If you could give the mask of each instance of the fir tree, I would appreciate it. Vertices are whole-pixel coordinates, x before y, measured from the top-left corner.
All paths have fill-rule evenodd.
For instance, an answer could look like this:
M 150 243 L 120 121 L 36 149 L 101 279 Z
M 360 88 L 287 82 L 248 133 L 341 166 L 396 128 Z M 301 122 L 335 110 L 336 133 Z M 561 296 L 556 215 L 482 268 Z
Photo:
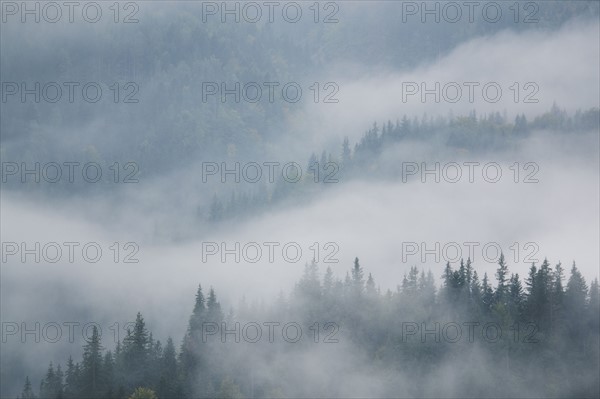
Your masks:
M 100 391 L 102 357 L 101 353 L 102 347 L 100 343 L 100 339 L 97 327 L 93 325 L 92 335 L 89 341 L 85 344 L 84 348 L 81 375 L 81 391 L 85 397 L 97 397 L 103 395 Z
M 356 257 L 354 261 L 354 266 L 352 270 L 352 286 L 354 290 L 355 294 L 359 295 L 362 293 L 364 286 L 363 270 L 359 263 L 359 259 Z
M 34 393 L 28 376 L 27 375 L 25 382 L 23 390 L 21 394 L 21 399 L 36 399 L 36 397 Z
M 499 267 L 496 272 L 497 285 L 496 292 L 496 301 L 503 304 L 507 304 L 508 294 L 509 289 L 507 283 L 508 267 L 507 267 L 503 253 L 501 253 L 498 262 Z

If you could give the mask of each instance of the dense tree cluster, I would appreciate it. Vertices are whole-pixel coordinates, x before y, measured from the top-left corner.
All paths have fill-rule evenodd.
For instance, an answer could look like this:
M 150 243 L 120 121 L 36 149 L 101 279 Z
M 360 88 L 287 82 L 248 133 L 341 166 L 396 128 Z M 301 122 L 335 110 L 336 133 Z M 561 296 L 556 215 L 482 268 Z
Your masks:
M 510 273 L 503 255 L 499 258 L 494 287 L 487 272 L 481 278 L 468 259 L 454 268 L 448 263 L 443 271 L 441 287 L 437 287 L 433 273 L 411 267 L 395 291 L 381 292 L 370 272 L 367 277 L 357 258 L 344 279 L 335 278 L 330 266 L 321 278 L 316 262 L 305 266 L 304 273 L 289 296 L 282 295 L 270 305 L 240 303 L 237 310 L 224 315 L 214 290 L 210 289 L 207 298 L 199 285 L 188 327 L 178 351 L 170 337 L 164 346 L 147 330 L 143 317 L 138 313 L 134 327 L 113 351 L 104 351 L 96 330 L 85 346 L 82 360 L 76 363 L 69 357 L 65 370 L 51 363 L 39 389 L 39 398 L 120 398 L 275 397 L 317 394 L 309 385 L 299 388 L 288 382 L 289 375 L 275 367 L 269 371 L 270 377 L 254 375 L 257 365 L 275 362 L 273 358 L 282 357 L 292 363 L 302 352 L 311 350 L 312 339 L 293 344 L 277 343 L 248 344 L 232 338 L 233 323 L 261 320 L 296 321 L 306 326 L 329 323 L 339 327 L 338 338 L 355 351 L 363 353 L 372 365 L 357 364 L 352 367 L 383 367 L 390 372 L 389 390 L 396 395 L 404 392 L 412 396 L 427 396 L 427 378 L 446 361 L 461 362 L 478 350 L 483 351 L 484 357 L 470 360 L 475 368 L 486 368 L 491 380 L 471 381 L 468 374 L 457 382 L 461 396 L 522 396 L 524 387 L 534 387 L 537 395 L 593 397 L 599 394 L 597 381 L 600 325 L 600 310 L 598 280 L 594 280 L 589 287 L 574 263 L 565 286 L 564 269 L 560 263 L 552 267 L 546 259 L 538 266 L 532 265 L 524 282 L 518 274 Z M 505 333 L 481 343 L 478 336 L 456 341 L 453 334 L 441 333 L 449 324 L 478 327 L 491 323 Z M 207 340 L 205 328 L 208 324 L 230 330 L 228 339 Z M 27 377 L 20 399 L 36 398 L 31 383 Z M 429 335 L 408 334 L 407 323 L 411 330 L 425 328 Z M 409 378 L 396 381 L 395 373 Z M 328 394 L 335 395 L 337 391 L 329 389 Z
M 479 116 L 473 111 L 467 116 L 455 116 L 431 118 L 424 115 L 420 118 L 404 116 L 393 124 L 391 120 L 380 125 L 376 123 L 355 143 L 353 149 L 348 138 L 343 139 L 340 152 L 322 150 L 319 157 L 314 151 L 310 156 L 307 164 L 303 168 L 304 173 L 300 182 L 289 182 L 278 175 L 278 180 L 273 184 L 251 184 L 228 191 L 229 185 L 219 195 L 215 193 L 210 204 L 204 208 L 199 208 L 198 215 L 200 219 L 213 222 L 250 215 L 266 208 L 270 208 L 284 200 L 289 200 L 293 197 L 302 197 L 326 188 L 336 183 L 366 176 L 370 179 L 394 177 L 394 173 L 382 167 L 380 155 L 384 149 L 392 145 L 422 141 L 439 144 L 452 149 L 475 151 L 480 154 L 489 151 L 519 147 L 521 139 L 528 137 L 534 131 L 558 132 L 565 135 L 598 131 L 600 127 L 600 109 L 592 108 L 585 111 L 580 110 L 571 115 L 554 104 L 549 111 L 538 116 L 529 122 L 523 114 L 516 116 L 513 123 L 498 112 Z

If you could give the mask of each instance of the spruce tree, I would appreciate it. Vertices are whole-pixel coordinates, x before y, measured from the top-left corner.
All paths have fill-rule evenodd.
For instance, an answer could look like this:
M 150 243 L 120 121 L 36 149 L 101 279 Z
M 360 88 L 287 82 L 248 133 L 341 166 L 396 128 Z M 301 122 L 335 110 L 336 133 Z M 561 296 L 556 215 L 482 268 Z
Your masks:
M 65 386 L 64 391 L 65 395 L 64 396 L 68 399 L 75 398 L 75 394 L 78 389 L 78 377 L 75 373 L 75 365 L 71 356 L 69 356 L 67 363 L 67 369 L 65 373 Z
M 568 331 L 576 346 L 582 353 L 585 349 L 585 337 L 587 333 L 585 317 L 586 313 L 587 297 L 588 292 L 587 285 L 584 278 L 573 261 L 570 276 L 565 293 L 565 308 Z
M 25 382 L 23 390 L 21 394 L 21 399 L 36 399 L 36 397 L 34 393 L 28 376 L 27 375 Z
M 518 322 L 522 320 L 523 314 L 523 290 L 522 285 L 519 278 L 519 273 L 511 275 L 509 285 L 509 299 L 508 303 L 509 307 L 509 312 L 514 320 Z
M 587 285 L 584 278 L 580 272 L 577 268 L 574 261 L 572 266 L 571 273 L 569 280 L 567 284 L 567 288 L 565 294 L 565 299 L 568 307 L 570 311 L 578 311 L 584 308 L 586 304 L 587 292 Z
M 221 308 L 221 306 L 217 299 L 214 289 L 211 286 L 209 293 L 207 301 L 207 305 L 206 320 L 210 322 L 214 322 L 220 324 L 224 317 Z
M 366 283 L 366 293 L 369 297 L 374 298 L 377 294 L 377 292 L 375 286 L 375 282 L 370 272 Z
M 496 292 L 496 298 L 495 298 L 498 303 L 506 304 L 508 297 L 508 287 L 507 283 L 508 269 L 503 253 L 501 253 L 498 262 L 499 267 L 496 272 L 497 285 Z
M 175 396 L 177 390 L 178 380 L 178 368 L 175 347 L 172 339 L 169 336 L 160 360 L 160 376 L 159 381 L 161 381 L 160 387 L 157 393 L 159 398 L 170 398 Z
M 99 390 L 101 380 L 102 364 L 102 357 L 101 353 L 102 347 L 100 343 L 100 338 L 97 327 L 93 326 L 91 338 L 84 346 L 81 374 L 81 387 L 83 396 L 92 398 L 100 396 L 103 394 Z
M 50 363 L 44 379 L 40 382 L 40 396 L 43 398 L 54 398 L 57 392 L 54 392 L 55 374 L 52 361 Z
M 113 354 L 109 349 L 104 356 L 102 366 L 101 386 L 106 396 L 110 396 L 109 393 L 112 393 L 114 388 L 114 372 L 115 364 Z
M 332 290 L 334 282 L 333 273 L 331 267 L 327 266 L 326 272 L 323 278 L 323 291 L 326 296 L 328 297 Z
M 361 294 L 360 293 L 362 292 L 364 285 L 363 270 L 359 263 L 359 260 L 357 256 L 354 261 L 354 266 L 352 270 L 352 285 L 354 288 L 355 293 Z
M 40 398 L 47 398 L 51 399 L 56 398 L 62 398 L 64 393 L 63 390 L 63 378 L 64 376 L 60 365 L 57 366 L 56 370 L 54 369 L 52 361 L 50 363 L 44 379 L 40 382 Z
M 492 288 L 488 281 L 487 273 L 484 273 L 484 276 L 482 284 L 482 307 L 485 313 L 489 312 L 494 302 L 494 293 Z

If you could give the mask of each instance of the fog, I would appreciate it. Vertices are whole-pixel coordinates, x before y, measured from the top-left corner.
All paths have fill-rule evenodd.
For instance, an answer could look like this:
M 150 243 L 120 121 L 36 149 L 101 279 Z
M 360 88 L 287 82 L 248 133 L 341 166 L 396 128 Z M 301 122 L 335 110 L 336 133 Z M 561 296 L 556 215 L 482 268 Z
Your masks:
M 467 41 L 435 60 L 406 70 L 400 70 L 377 66 L 354 65 L 350 67 L 334 64 L 327 76 L 333 76 L 340 87 L 339 104 L 311 104 L 306 111 L 310 125 L 300 129 L 315 132 L 313 140 L 323 142 L 332 137 L 342 137 L 355 129 L 353 138 L 357 139 L 360 133 L 354 126 L 367 126 L 374 121 L 396 120 L 404 115 L 446 116 L 451 113 L 462 116 L 475 109 L 480 114 L 505 111 L 511 118 L 523 112 L 528 118 L 542 113 L 555 103 L 572 112 L 579 108 L 586 108 L 598 103 L 599 94 L 597 86 L 588 82 L 597 82 L 600 52 L 595 44 L 600 31 L 598 20 L 583 18 L 570 21 L 558 31 L 533 31 L 517 32 L 506 30 Z
M 447 261 L 457 270 L 460 259 L 470 259 L 481 280 L 486 272 L 494 288 L 500 248 L 510 271 L 525 281 L 532 263 L 563 264 L 565 293 L 573 261 L 588 284 L 598 277 L 600 230 L 600 145 L 597 116 L 600 105 L 600 26 L 596 4 L 567 7 L 558 2 L 542 8 L 540 26 L 445 24 L 389 25 L 391 4 L 340 3 L 339 23 L 328 26 L 311 23 L 203 24 L 200 3 L 139 4 L 139 25 L 113 25 L 105 19 L 91 28 L 84 23 L 31 24 L 2 23 L 2 82 L 65 81 L 138 82 L 140 103 L 33 103 L 14 100 L 2 101 L 1 279 L 2 345 L 0 397 L 17 397 L 28 375 L 36 392 L 50 361 L 65 368 L 68 356 L 80 362 L 85 342 L 80 327 L 92 321 L 102 327 L 102 346 L 112 351 L 125 334 L 124 326 L 140 311 L 155 340 L 172 337 L 179 354 L 194 337 L 188 328 L 199 283 L 206 294 L 214 286 L 223 313 L 239 321 L 340 322 L 338 344 L 232 344 L 191 349 L 192 356 L 220 359 L 209 372 L 188 371 L 191 390 L 168 397 L 237 396 L 225 393 L 229 377 L 243 397 L 341 397 L 588 396 L 598 391 L 595 363 L 580 362 L 573 369 L 580 379 L 545 389 L 544 370 L 519 368 L 527 361 L 517 359 L 513 370 L 495 355 L 505 351 L 481 342 L 448 345 L 441 355 L 423 344 L 408 355 L 393 338 L 377 340 L 378 334 L 393 334 L 397 320 L 461 322 L 475 317 L 461 313 L 468 307 L 444 302 L 449 283 L 443 279 Z M 371 273 L 378 293 L 371 313 L 348 296 L 341 305 L 321 305 L 300 293 L 306 264 L 316 261 L 321 282 L 329 266 L 340 285 L 358 257 L 366 279 Z M 201 102 L 201 82 L 271 80 L 300 82 L 306 96 L 298 103 Z M 97 162 L 105 175 L 100 182 L 53 183 L 20 183 L 19 174 L 7 173 L 8 163 Z M 403 297 L 402 282 L 413 266 L 433 274 L 438 310 L 429 314 Z M 264 177 L 257 183 L 206 173 L 206 164 L 279 162 L 274 183 Z M 77 322 L 73 343 L 64 334 L 56 343 L 6 333 L 9 323 L 36 324 Z M 399 126 L 405 114 L 422 135 L 382 140 L 377 150 L 360 152 L 361 140 L 372 127 Z M 403 94 L 412 81 L 430 88 L 457 81 L 464 94 L 458 102 Z M 324 151 L 340 170 L 334 183 L 313 183 L 307 164 L 311 155 Z M 404 33 L 415 27 L 407 43 L 419 43 L 419 34 L 434 36 L 404 58 L 394 52 L 393 37 Z M 313 102 L 309 85 L 335 82 L 337 103 Z M 568 340 L 541 329 L 553 355 L 575 351 Z M 305 174 L 299 183 L 281 182 L 281 165 L 295 161 Z M 598 352 L 598 329 L 592 316 L 585 342 L 588 354 Z M 498 102 L 483 99 L 480 88 L 491 81 L 503 89 Z M 507 323 L 510 311 L 493 307 L 478 319 Z M 136 162 L 136 182 L 122 184 L 126 162 Z M 526 134 L 516 133 L 515 117 L 525 115 L 529 127 Z M 239 201 L 215 216 L 215 203 L 225 204 L 233 194 Z M 342 142 L 348 137 L 353 165 L 343 159 Z M 96 258 L 81 250 L 88 242 L 101 249 Z M 113 162 L 119 162 L 120 183 L 111 184 Z M 471 102 L 463 82 L 478 83 Z M 52 242 L 50 252 L 21 253 Z M 493 118 L 503 119 L 468 131 L 465 119 L 482 126 Z M 593 291 L 584 310 L 594 313 Z M 388 32 L 391 38 L 376 40 L 373 32 Z M 56 262 L 50 261 L 57 246 L 63 251 Z M 519 82 L 519 102 L 514 99 L 513 83 Z M 402 368 L 403 361 L 419 364 L 413 370 Z M 560 318 L 555 329 L 575 323 Z M 458 140 L 454 129 L 463 129 L 467 138 Z M 70 261 L 68 243 L 77 243 Z M 369 58 L 381 48 L 386 56 Z M 120 397 L 115 384 L 110 394 Z

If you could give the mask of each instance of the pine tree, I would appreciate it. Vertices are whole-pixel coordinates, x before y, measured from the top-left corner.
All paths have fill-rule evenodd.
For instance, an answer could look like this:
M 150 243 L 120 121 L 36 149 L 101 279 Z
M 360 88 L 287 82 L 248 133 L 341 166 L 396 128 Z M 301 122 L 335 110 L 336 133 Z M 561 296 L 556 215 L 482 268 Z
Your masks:
M 526 279 L 527 291 L 528 296 L 531 297 L 533 296 L 536 290 L 536 279 L 537 269 L 534 263 L 533 263 L 529 269 L 528 278 Z
M 533 279 L 533 283 L 531 286 L 531 292 L 528 298 L 528 309 L 531 320 L 535 322 L 541 328 L 545 330 L 550 329 L 552 324 L 552 295 L 554 282 L 553 281 L 553 274 L 550 268 L 548 260 L 544 259 Z M 530 273 L 533 271 L 530 268 Z
M 410 292 L 408 279 L 406 273 L 403 276 L 402 282 L 401 289 L 402 294 L 406 296 L 410 296 Z
M 45 378 L 42 381 L 40 385 L 40 396 L 43 398 L 55 398 L 57 393 L 55 390 L 55 374 L 53 364 L 54 363 L 50 362 Z
M 481 287 L 478 276 L 477 271 L 474 271 L 473 274 L 471 285 L 471 293 L 472 303 L 476 304 L 478 307 L 482 301 L 481 296 L 482 298 Z
M 507 304 L 508 295 L 508 291 L 507 280 L 508 270 L 503 253 L 501 253 L 498 263 L 499 266 L 496 272 L 497 285 L 496 292 L 496 300 L 498 303 Z
M 64 391 L 65 395 L 64 396 L 68 399 L 75 398 L 75 394 L 78 389 L 78 377 L 75 373 L 75 365 L 71 356 L 69 356 L 67 363 L 67 369 L 65 375 L 65 386 Z
M 429 270 L 426 276 L 424 272 L 421 273 L 419 284 L 419 293 L 420 301 L 424 307 L 426 312 L 431 312 L 435 304 L 436 290 L 435 283 L 435 279 L 433 273 Z
M 27 375 L 25 382 L 23 390 L 21 394 L 21 399 L 36 399 L 36 397 L 34 393 L 28 376 Z
M 135 357 L 136 361 L 145 362 L 148 354 L 148 347 L 149 339 L 148 332 L 145 325 L 145 322 L 140 312 L 137 312 L 135 324 L 133 329 L 132 342 L 132 348 L 131 346 L 132 353 Z
M 191 397 L 198 396 L 198 383 L 199 377 L 207 367 L 206 354 L 200 349 L 203 345 L 201 333 L 203 323 L 216 321 L 211 319 L 214 315 L 215 309 L 217 305 L 216 296 L 212 287 L 209 293 L 208 304 L 205 298 L 200 284 L 196 294 L 195 302 L 187 333 L 184 337 L 179 355 L 178 380 L 182 383 L 177 387 L 183 396 Z
M 460 288 L 464 287 L 466 285 L 467 281 L 467 276 L 466 267 L 464 262 L 461 258 L 458 274 L 458 283 Z
M 468 308 L 472 298 L 471 288 L 473 273 L 471 262 L 469 257 L 465 264 L 461 258 L 461 268 L 459 269 L 460 279 L 460 303 Z
M 124 352 L 125 363 L 129 378 L 129 386 L 133 387 L 143 385 L 148 371 L 149 345 L 149 336 L 145 324 L 145 322 L 140 312 L 138 312 L 136 318 L 133 330 L 127 337 L 127 345 Z
M 352 286 L 355 294 L 359 295 L 362 293 L 364 286 L 363 270 L 359 263 L 359 259 L 356 257 L 354 262 L 354 266 L 352 270 Z
M 150 331 L 149 340 L 149 351 L 148 360 L 149 366 L 147 371 L 147 375 L 145 376 L 145 380 L 155 382 L 159 380 L 160 374 L 160 360 L 162 356 L 163 350 L 162 344 L 160 340 L 154 341 L 152 333 Z
M 370 272 L 366 283 L 366 293 L 369 297 L 374 298 L 377 294 L 377 292 L 375 286 L 375 282 Z
M 522 320 L 523 312 L 523 290 L 522 285 L 519 279 L 519 273 L 511 275 L 509 285 L 509 300 L 508 304 L 509 308 L 509 312 L 513 320 L 518 321 Z
M 113 392 L 114 378 L 114 367 L 115 369 L 114 359 L 111 351 L 109 349 L 104 356 L 102 365 L 101 386 L 102 390 L 104 391 L 106 396 L 111 396 L 107 393 Z
M 482 284 L 482 307 L 485 313 L 490 311 L 492 306 L 494 302 L 494 294 L 493 290 L 488 281 L 487 273 L 484 273 L 484 276 Z
M 526 134 L 528 129 L 527 125 L 527 121 L 525 116 L 526 115 L 522 114 L 516 116 L 514 124 L 513 133 L 517 136 L 522 136 Z
M 555 266 L 554 281 L 554 291 L 553 296 L 556 307 L 560 307 L 563 305 L 564 297 L 564 290 L 562 281 L 564 277 L 564 270 L 560 262 Z
M 560 261 L 555 267 L 553 278 L 553 285 L 551 295 L 552 303 L 550 304 L 553 323 L 554 326 L 558 326 L 560 330 L 564 325 L 564 296 L 565 294 L 562 281 L 564 277 L 563 269 Z
M 328 296 L 331 293 L 333 286 L 334 281 L 333 274 L 331 267 L 327 266 L 326 272 L 323 279 L 323 290 L 324 294 Z
M 206 309 L 205 300 L 201 285 L 199 285 L 196 294 L 194 308 L 192 314 L 190 318 L 188 329 L 188 333 L 192 335 L 199 331 L 200 331 L 203 319 L 205 316 Z
M 535 322 L 538 317 L 538 312 L 537 295 L 538 291 L 537 274 L 537 269 L 534 262 L 529 269 L 528 276 L 525 282 L 527 287 L 526 308 L 526 316 L 528 322 Z
M 418 287 L 418 274 L 419 274 L 418 270 L 416 266 L 411 267 L 411 268 L 409 272 L 408 279 L 408 289 L 410 294 L 412 295 L 416 295 Z
M 207 301 L 207 307 L 206 320 L 209 322 L 214 322 L 220 324 L 224 317 L 222 312 L 220 303 L 217 300 L 215 292 L 211 286 L 209 293 Z
M 446 297 L 446 300 L 450 301 L 452 298 L 452 289 L 453 271 L 449 261 L 448 261 L 445 266 L 444 273 L 442 276 L 444 289 Z
M 466 279 L 466 270 L 462 261 L 460 269 L 455 271 L 451 268 L 450 262 L 447 262 L 442 278 L 444 281 L 444 289 L 447 303 L 451 304 L 454 306 L 458 301 L 461 296 L 461 292 L 463 287 L 463 283 Z
M 471 284 L 473 276 L 473 270 L 471 261 L 469 256 L 466 262 L 466 284 L 468 288 L 469 286 L 469 292 L 470 290 Z
M 62 368 L 60 364 L 58 364 L 55 376 L 54 391 L 56 394 L 56 398 L 60 399 L 64 398 L 64 374 L 62 370 Z
M 317 302 L 320 297 L 321 293 L 321 287 L 318 274 L 318 267 L 314 258 L 310 264 L 306 264 L 305 267 L 303 276 L 297 285 L 297 290 L 304 300 L 311 300 Z
M 157 393 L 160 398 L 170 398 L 176 396 L 178 381 L 177 377 L 178 373 L 178 367 L 176 357 L 176 353 L 173 341 L 169 336 L 160 360 L 160 368 L 159 389 Z
M 101 396 L 102 392 L 99 392 L 99 386 L 101 379 L 101 375 L 102 357 L 101 353 L 102 347 L 100 343 L 100 339 L 97 327 L 93 325 L 92 335 L 91 339 L 84 345 L 84 349 L 81 376 L 82 392 L 85 397 L 96 397 Z
M 577 268 L 574 261 L 571 271 L 571 275 L 568 282 L 567 287 L 565 294 L 565 298 L 570 311 L 578 311 L 584 308 L 586 304 L 587 290 L 587 285 L 584 278 Z
M 568 333 L 577 345 L 578 349 L 583 351 L 585 347 L 585 337 L 587 333 L 585 326 L 587 324 L 585 320 L 588 289 L 584 278 L 573 261 L 570 277 L 568 281 L 564 299 Z

